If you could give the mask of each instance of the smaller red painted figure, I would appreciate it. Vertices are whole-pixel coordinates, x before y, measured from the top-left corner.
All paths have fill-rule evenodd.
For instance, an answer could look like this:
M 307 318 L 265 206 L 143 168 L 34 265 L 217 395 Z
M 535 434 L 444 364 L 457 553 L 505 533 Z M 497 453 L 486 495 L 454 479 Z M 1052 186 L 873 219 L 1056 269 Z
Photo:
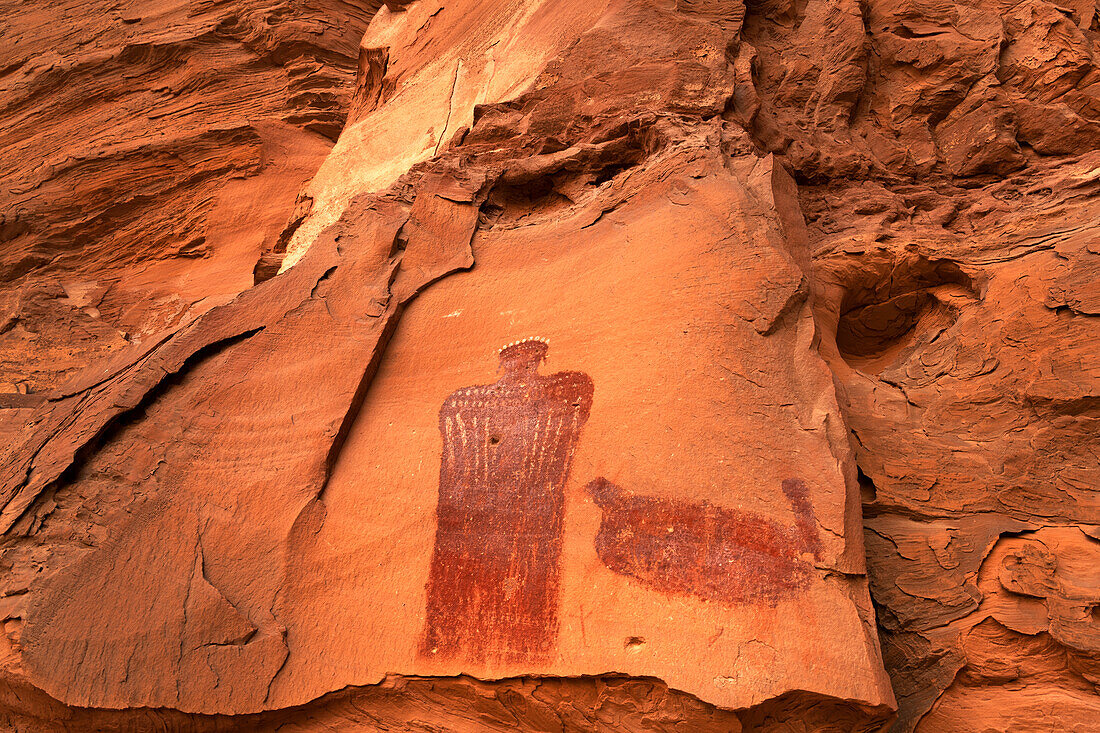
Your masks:
M 785 479 L 781 486 L 795 513 L 795 525 L 786 527 L 766 517 L 705 502 L 693 503 L 631 493 L 601 477 L 588 484 L 587 490 L 604 513 L 596 539 L 596 553 L 609 569 L 666 593 L 690 594 L 709 600 L 732 604 L 762 602 L 773 606 L 778 600 L 807 585 L 813 576 L 814 566 L 804 555 L 820 560 L 821 548 L 817 524 L 804 481 Z
M 525 339 L 500 350 L 501 378 L 494 384 L 464 388 L 450 395 L 440 410 L 439 425 L 443 438 L 435 544 L 427 587 L 426 621 L 419 654 L 431 659 L 458 659 L 471 663 L 508 663 L 546 660 L 552 653 L 557 633 L 557 611 L 564 504 L 564 487 L 582 427 L 589 417 L 594 383 L 582 372 L 560 372 L 545 377 L 537 372 L 550 347 L 542 339 Z

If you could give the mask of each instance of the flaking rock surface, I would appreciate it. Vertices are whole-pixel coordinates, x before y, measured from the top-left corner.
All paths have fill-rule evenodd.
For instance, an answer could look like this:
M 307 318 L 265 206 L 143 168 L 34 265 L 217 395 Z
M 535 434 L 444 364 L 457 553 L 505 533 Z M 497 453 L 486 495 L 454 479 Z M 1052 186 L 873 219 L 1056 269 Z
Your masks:
M 218 2 L 0 4 L 0 622 L 0 724 L 17 731 L 246 730 L 1097 731 L 1100 713 L 1100 35 L 1095 3 L 856 0 L 422 0 L 380 3 L 233 0 Z

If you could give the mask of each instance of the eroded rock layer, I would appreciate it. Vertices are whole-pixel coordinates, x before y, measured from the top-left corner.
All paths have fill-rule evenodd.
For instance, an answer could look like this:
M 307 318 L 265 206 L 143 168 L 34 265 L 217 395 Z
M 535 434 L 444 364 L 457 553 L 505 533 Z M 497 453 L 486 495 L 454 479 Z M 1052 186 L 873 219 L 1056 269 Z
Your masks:
M 358 44 L 378 3 L 299 0 L 224 2 L 67 1 L 27 4 L 13 0 L 0 3 L 0 278 L 0 388 L 6 393 L 43 394 L 84 366 L 227 301 L 251 284 L 257 249 L 277 238 L 302 183 L 313 175 L 341 130 L 351 102 Z
M 0 8 L 4 27 L 0 289 L 0 533 L 0 719 L 15 730 L 894 730 L 899 731 L 1098 730 L 1100 670 L 1100 327 L 1100 107 L 1095 4 L 726 0 L 426 0 L 366 3 L 234 2 Z

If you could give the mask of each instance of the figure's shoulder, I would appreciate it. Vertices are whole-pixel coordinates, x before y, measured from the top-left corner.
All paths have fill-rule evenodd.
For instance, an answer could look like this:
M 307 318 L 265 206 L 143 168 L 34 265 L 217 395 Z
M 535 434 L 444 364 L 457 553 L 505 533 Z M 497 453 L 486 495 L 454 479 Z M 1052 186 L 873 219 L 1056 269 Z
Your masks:
M 564 386 L 575 385 L 590 388 L 593 386 L 593 380 L 586 373 L 578 371 L 562 371 L 551 374 L 547 378 L 551 383 Z
M 546 387 L 549 392 L 566 396 L 572 399 L 578 399 L 590 404 L 594 390 L 594 382 L 587 374 L 577 371 L 562 371 L 547 376 Z
M 447 397 L 442 406 L 443 410 L 451 410 L 477 403 L 484 401 L 489 394 L 491 385 L 474 385 L 456 390 Z

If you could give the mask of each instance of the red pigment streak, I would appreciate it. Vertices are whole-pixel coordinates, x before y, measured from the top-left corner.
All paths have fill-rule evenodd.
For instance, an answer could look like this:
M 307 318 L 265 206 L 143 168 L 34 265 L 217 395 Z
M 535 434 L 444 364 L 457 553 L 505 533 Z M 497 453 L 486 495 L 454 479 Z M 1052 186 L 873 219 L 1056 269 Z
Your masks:
M 593 381 L 582 372 L 561 372 L 543 377 L 537 370 L 549 347 L 539 340 L 526 340 L 501 350 L 502 377 L 494 384 L 464 388 L 452 393 L 440 409 L 439 424 L 443 439 L 435 544 L 427 587 L 426 621 L 419 652 L 423 658 L 460 659 L 470 663 L 519 663 L 546 660 L 553 651 L 558 629 L 557 615 L 565 485 L 580 433 L 591 412 Z
M 748 512 L 716 506 L 705 501 L 697 503 L 632 494 L 601 477 L 585 487 L 604 513 L 595 543 L 598 556 L 610 570 L 668 594 L 688 594 L 729 604 L 760 602 L 774 605 L 778 600 L 807 585 L 813 576 L 814 566 L 803 555 L 820 559 L 821 544 L 806 484 L 799 479 L 785 479 L 781 485 L 797 517 L 794 525 L 787 528 L 766 517 Z

